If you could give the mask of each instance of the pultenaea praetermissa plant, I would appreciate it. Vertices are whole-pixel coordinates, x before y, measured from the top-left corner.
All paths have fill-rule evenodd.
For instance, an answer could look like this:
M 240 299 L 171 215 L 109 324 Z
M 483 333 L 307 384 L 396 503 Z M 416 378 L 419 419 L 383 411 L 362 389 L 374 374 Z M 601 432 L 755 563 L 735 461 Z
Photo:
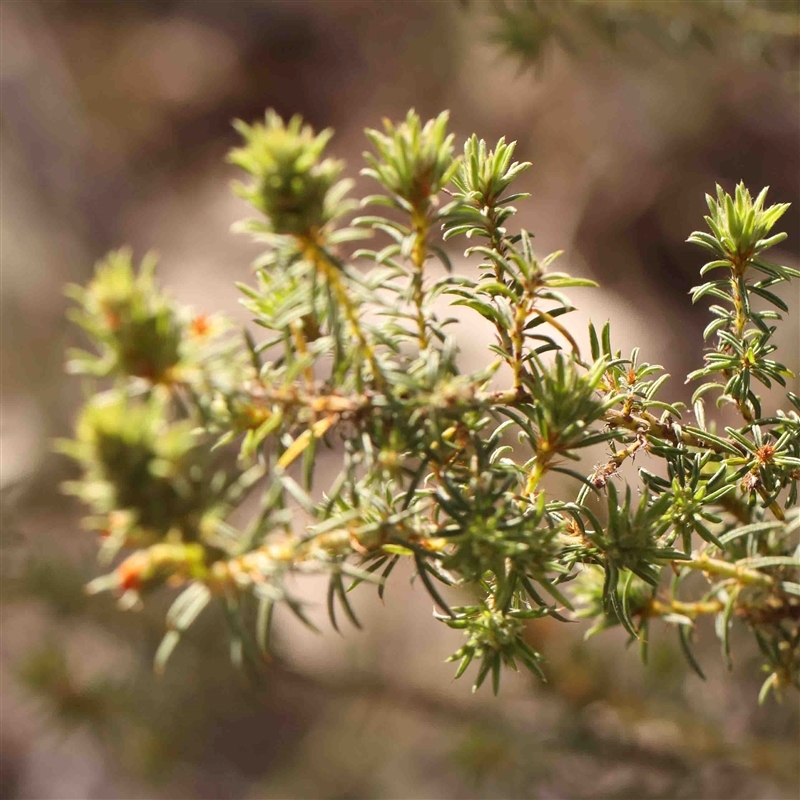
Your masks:
M 656 619 L 675 628 L 689 664 L 702 675 L 690 646 L 697 618 L 711 615 L 728 662 L 732 624 L 746 625 L 758 642 L 767 676 L 761 694 L 800 684 L 800 564 L 797 483 L 800 476 L 800 397 L 787 391 L 787 408 L 764 415 L 757 386 L 785 385 L 791 370 L 772 359 L 774 326 L 788 309 L 772 287 L 800 276 L 799 271 L 766 261 L 766 251 L 785 237 L 771 232 L 787 205 L 765 206 L 766 189 L 754 199 L 743 185 L 709 198 L 708 231 L 689 237 L 712 254 L 701 272 L 719 276 L 693 290 L 693 299 L 714 298 L 705 364 L 688 378 L 703 381 L 693 397 L 693 425 L 681 405 L 661 399 L 667 377 L 662 368 L 613 350 L 609 325 L 589 328 L 590 353 L 583 353 L 562 319 L 574 308 L 561 291 L 594 284 L 550 269 L 558 253 L 538 260 L 527 231 L 511 232 L 515 179 L 531 165 L 514 161 L 514 144 L 500 140 L 493 149 L 473 135 L 456 158 L 446 113 L 424 124 L 415 113 L 367 134 L 372 146 L 364 173 L 377 182 L 380 192 L 354 202 L 341 163 L 323 155 L 331 132 L 316 134 L 297 117 L 286 123 L 269 111 L 264 123 L 236 125 L 245 142 L 229 156 L 248 176 L 236 189 L 260 214 L 240 225 L 265 246 L 255 266 L 256 286 L 241 284 L 245 305 L 265 335 L 232 336 L 224 320 L 189 314 L 155 285 L 151 259 L 137 273 L 128 250 L 109 254 L 87 287 L 69 290 L 79 305 L 74 317 L 92 339 L 93 351 L 72 353 L 70 370 L 108 380 L 108 388 L 91 396 L 79 416 L 75 439 L 62 445 L 83 470 L 66 488 L 90 505 L 87 526 L 100 532 L 104 560 L 126 556 L 90 589 L 115 589 L 130 606 L 166 584 L 182 587 L 169 612 L 156 663 L 162 667 L 183 633 L 213 601 L 228 614 L 233 657 L 255 664 L 268 645 L 273 612 L 280 605 L 314 628 L 288 577 L 312 572 L 328 575 L 328 616 L 337 630 L 343 616 L 359 626 L 348 595 L 357 584 L 372 582 L 381 596 L 397 563 L 409 562 L 445 624 L 464 633 L 466 643 L 453 655 L 459 676 L 476 661 L 476 688 L 490 676 L 496 692 L 503 667 L 522 665 L 543 676 L 543 658 L 525 637 L 532 619 L 589 617 L 594 631 L 620 624 L 647 653 L 648 629 Z M 476 372 L 462 372 L 451 319 L 441 319 L 434 306 L 443 299 L 468 308 L 495 326 L 490 365 Z M 451 275 L 445 241 L 469 238 L 470 274 Z M 742 423 L 719 430 L 704 412 L 707 398 L 737 408 Z M 615 487 L 619 467 L 642 452 L 648 456 L 636 486 Z M 547 473 L 562 473 L 577 486 L 574 500 L 557 498 L 541 484 Z M 325 487 L 315 481 L 320 446 L 332 449 L 339 468 Z M 258 511 L 244 528 L 231 524 L 230 513 L 253 492 L 259 492 Z M 580 468 L 580 452 L 596 445 L 606 454 L 587 476 Z M 360 238 L 384 242 L 379 249 L 351 249 Z M 448 269 L 431 274 L 428 266 L 437 259 Z M 378 211 L 351 218 L 358 206 Z M 683 582 L 695 572 L 706 582 Z

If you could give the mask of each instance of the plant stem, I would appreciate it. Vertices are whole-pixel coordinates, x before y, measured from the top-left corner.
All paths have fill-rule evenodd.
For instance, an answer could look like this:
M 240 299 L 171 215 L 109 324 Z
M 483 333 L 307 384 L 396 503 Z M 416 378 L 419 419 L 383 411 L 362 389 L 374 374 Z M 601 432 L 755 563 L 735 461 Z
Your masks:
M 291 329 L 297 351 L 301 359 L 306 357 L 308 353 L 306 338 L 303 329 L 303 324 L 301 320 L 295 320 L 291 325 Z M 308 388 L 312 388 L 314 381 L 314 371 L 312 365 L 308 365 L 303 368 L 304 378 Z
M 412 277 L 412 299 L 415 305 L 420 349 L 425 351 L 429 344 L 427 329 L 427 324 L 423 308 L 424 298 L 423 282 L 425 261 L 427 253 L 427 238 L 430 222 L 427 215 L 424 211 L 418 210 L 413 213 L 412 224 L 415 234 L 414 244 L 412 248 L 411 259 L 414 269 Z
M 487 199 L 487 206 L 486 211 L 487 223 L 486 228 L 490 238 L 491 247 L 501 256 L 505 256 L 507 249 L 504 236 L 504 231 L 497 223 L 496 209 L 491 205 L 491 199 Z M 503 348 L 510 353 L 512 352 L 512 344 L 508 333 L 500 324 L 495 323 L 497 333 Z M 504 283 L 504 277 L 501 268 L 494 260 L 492 264 L 496 280 L 500 283 Z
M 319 273 L 325 278 L 344 313 L 346 319 L 350 325 L 351 330 L 370 366 L 375 382 L 380 385 L 384 383 L 383 376 L 378 366 L 374 348 L 365 335 L 359 321 L 357 310 L 349 293 L 341 281 L 340 270 L 330 259 L 323 248 L 312 236 L 300 238 L 301 247 L 306 257 L 310 259 Z
M 757 570 L 740 566 L 736 564 L 717 559 L 710 558 L 705 555 L 701 554 L 694 556 L 691 560 L 676 562 L 678 568 L 686 568 L 725 578 L 730 578 L 743 585 L 751 585 L 766 588 L 772 588 L 774 584 L 773 578 Z
M 773 500 L 766 505 L 776 518 L 781 521 L 785 521 L 785 515 L 783 511 L 776 501 Z M 757 490 L 760 496 L 765 503 L 766 504 L 769 496 L 763 486 L 759 486 Z
M 526 494 L 530 495 L 534 494 L 539 483 L 547 470 L 547 464 L 543 461 L 537 458 L 528 479 L 526 487 Z
M 723 610 L 724 604 L 718 600 L 689 602 L 685 602 L 677 600 L 672 600 L 665 602 L 655 599 L 654 598 L 644 612 L 644 616 L 648 617 L 653 616 L 663 616 L 674 613 L 681 614 L 692 619 L 704 614 L 716 614 Z

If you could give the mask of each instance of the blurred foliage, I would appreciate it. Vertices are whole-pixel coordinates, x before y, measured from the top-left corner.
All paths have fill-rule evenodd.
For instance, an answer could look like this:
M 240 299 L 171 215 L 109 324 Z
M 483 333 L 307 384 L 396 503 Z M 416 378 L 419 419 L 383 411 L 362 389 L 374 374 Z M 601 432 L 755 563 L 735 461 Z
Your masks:
M 20 678 L 30 689 L 47 698 L 61 721 L 70 726 L 86 724 L 102 734 L 102 728 L 121 711 L 120 702 L 125 690 L 105 676 L 77 686 L 64 653 L 57 645 L 51 642 L 28 654 L 21 666 Z
M 228 144 L 229 118 L 256 116 L 267 102 L 340 129 L 339 152 L 346 152 L 353 96 L 363 96 L 363 114 L 399 114 L 412 102 L 428 114 L 449 105 L 459 128 L 489 126 L 494 134 L 511 130 L 536 163 L 535 191 L 558 171 L 580 222 L 579 239 L 555 239 L 623 296 L 641 303 L 655 285 L 675 327 L 686 331 L 687 316 L 671 298 L 686 290 L 692 266 L 679 245 L 676 208 L 697 213 L 691 198 L 716 179 L 727 186 L 741 176 L 786 198 L 794 189 L 796 135 L 786 127 L 786 100 L 760 58 L 760 49 L 793 91 L 796 6 L 762 3 L 765 12 L 787 11 L 774 35 L 743 36 L 743 15 L 733 16 L 722 46 L 708 52 L 695 29 L 683 40 L 680 26 L 653 23 L 654 35 L 639 35 L 637 24 L 620 24 L 616 46 L 589 31 L 573 37 L 575 58 L 553 64 L 536 86 L 523 78 L 509 97 L 501 64 L 488 84 L 473 47 L 478 14 L 451 14 L 447 4 L 386 4 L 379 16 L 345 0 L 334 14 L 313 4 L 132 4 L 123 9 L 97 4 L 29 3 L 4 6 L 4 193 L 4 223 L 13 213 L 13 237 L 4 226 L 4 450 L 18 455 L 17 436 L 29 427 L 5 393 L 23 391 L 42 416 L 43 436 L 62 435 L 75 398 L 58 377 L 61 304 L 21 291 L 13 269 L 20 257 L 23 288 L 87 279 L 92 254 L 121 239 L 177 250 L 160 273 L 174 287 L 186 259 L 192 281 L 175 293 L 209 292 L 204 257 L 226 260 L 210 242 L 203 199 L 220 180 L 213 167 Z M 548 654 L 547 685 L 509 685 L 489 716 L 472 704 L 411 689 L 421 680 L 408 658 L 433 646 L 415 631 L 413 643 L 393 633 L 403 650 L 401 681 L 377 664 L 351 680 L 295 679 L 273 660 L 262 693 L 240 692 L 228 665 L 219 616 L 199 618 L 172 668 L 157 683 L 146 673 L 164 629 L 162 598 L 152 597 L 141 614 L 121 617 L 96 597 L 87 602 L 82 587 L 94 570 L 74 521 L 50 490 L 63 476 L 63 459 L 38 460 L 10 509 L 4 473 L 2 602 L 39 598 L 36 611 L 54 611 L 47 642 L 82 642 L 76 658 L 63 658 L 81 692 L 87 666 L 99 676 L 97 643 L 135 658 L 113 670 L 122 699 L 104 706 L 125 734 L 113 740 L 103 725 L 100 750 L 63 754 L 50 716 L 35 723 L 15 702 L 13 682 L 5 680 L 0 793 L 13 797 L 13 775 L 57 795 L 89 765 L 108 795 L 257 796 L 616 796 L 792 797 L 797 784 L 796 719 L 792 703 L 757 710 L 750 706 L 758 663 L 734 625 L 735 672 L 722 680 L 713 659 L 701 659 L 710 684 L 687 681 L 672 644 L 653 625 L 644 688 L 621 660 L 615 633 L 589 649 L 547 618 L 525 624 L 525 640 Z M 235 421 L 239 434 L 250 431 L 249 401 L 241 366 L 221 357 L 213 372 L 232 401 L 213 418 Z M 615 137 L 602 185 L 582 179 L 592 160 L 580 156 L 581 173 L 547 151 L 553 138 L 568 159 L 587 137 L 598 152 Z M 31 620 L 25 605 L 4 608 L 3 661 L 26 661 L 13 622 Z M 627 89 L 641 82 L 663 113 L 653 119 Z M 293 659 L 298 644 L 277 625 L 275 651 Z M 203 331 L 222 321 L 181 312 L 182 322 Z M 697 658 L 704 655 L 713 630 L 698 617 Z M 668 3 L 667 11 L 696 15 L 704 4 Z M 395 448 L 378 455 L 387 476 L 397 468 Z M 39 449 L 26 443 L 18 460 L 22 475 Z M 377 718 L 393 730 L 393 748 L 387 753 L 383 729 L 364 722 Z M 482 74 L 452 67 L 463 52 Z M 601 463 L 591 480 L 611 479 L 612 461 Z M 495 731 L 489 742 L 469 743 L 472 730 Z M 609 128 L 603 108 L 620 114 L 620 131 Z M 637 136 L 648 142 L 651 161 L 636 155 Z M 491 21 L 501 6 L 470 5 Z M 688 577 L 687 592 L 703 591 L 703 576 Z M 597 606 L 592 617 L 617 621 L 613 610 Z M 325 672 L 338 672 L 338 656 L 328 650 Z M 677 139 L 674 132 L 692 118 L 692 136 Z M 385 625 L 371 625 L 368 637 L 372 649 Z M 701 113 L 688 114 L 684 98 L 701 102 Z M 25 171 L 25 193 L 14 180 L 16 166 Z M 178 201 L 195 225 L 185 233 Z M 588 101 L 592 113 L 590 130 L 579 112 Z M 161 782 L 128 787 L 129 776 Z M 653 165 L 667 158 L 669 174 L 654 173 Z M 619 154 L 636 156 L 620 175 Z M 617 68 L 612 82 L 601 82 L 611 61 Z M 457 15 L 461 34 L 444 37 Z M 258 303 L 278 301 L 265 286 Z M 540 3 L 538 12 L 553 15 L 555 3 Z M 559 210 L 559 197 L 548 191 L 547 205 Z M 53 693 L 35 690 L 52 710 Z M 664 68 L 643 73 L 638 67 L 654 62 Z M 794 242 L 797 219 L 785 219 Z M 490 762 L 503 742 L 505 758 Z M 658 122 L 660 140 L 646 127 Z M 554 38 L 542 52 L 560 49 Z M 546 210 L 536 197 L 533 214 Z M 637 257 L 648 270 L 636 273 Z
M 500 0 L 490 5 L 494 22 L 493 41 L 525 67 L 539 67 L 554 50 L 562 50 L 575 57 L 582 57 L 587 50 L 599 44 L 610 49 L 617 58 L 647 59 L 655 51 L 677 55 L 693 48 L 700 48 L 744 59 L 760 59 L 781 69 L 791 69 L 785 46 L 796 48 L 800 33 L 797 23 L 797 4 L 792 0 L 646 0 Z

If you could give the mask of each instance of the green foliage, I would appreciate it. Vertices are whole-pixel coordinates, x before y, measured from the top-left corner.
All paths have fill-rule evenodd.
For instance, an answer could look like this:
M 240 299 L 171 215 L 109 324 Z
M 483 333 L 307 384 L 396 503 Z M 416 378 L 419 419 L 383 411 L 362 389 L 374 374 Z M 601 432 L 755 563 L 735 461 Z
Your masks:
M 196 469 L 199 455 L 189 420 L 167 423 L 165 412 L 166 397 L 155 393 L 139 404 L 114 394 L 96 396 L 82 411 L 76 430 L 77 439 L 61 446 L 84 466 L 84 480 L 65 486 L 92 506 L 101 519 L 119 509 L 114 518 L 113 535 L 122 537 L 121 544 L 132 536 L 141 543 L 155 543 L 174 529 L 193 539 L 197 537 L 196 529 L 203 510 L 203 471 Z
M 538 259 L 527 231 L 510 232 L 515 179 L 531 165 L 513 161 L 514 145 L 501 139 L 493 149 L 473 135 L 456 159 L 445 113 L 424 124 L 415 113 L 368 136 L 374 147 L 365 171 L 383 190 L 361 201 L 391 211 L 347 221 L 349 182 L 338 180 L 343 165 L 323 155 L 331 133 L 316 135 L 298 117 L 286 125 L 270 111 L 264 125 L 238 126 L 246 141 L 230 158 L 253 177 L 242 193 L 263 216 L 242 226 L 265 244 L 253 287 L 242 284 L 245 306 L 268 335 L 234 340 L 209 334 L 204 318 L 191 319 L 156 289 L 149 266 L 136 276 L 125 253 L 111 254 L 86 291 L 75 292 L 82 324 L 99 352 L 93 373 L 115 377 L 112 388 L 89 399 L 78 421 L 76 440 L 62 447 L 79 462 L 83 476 L 67 486 L 93 509 L 87 525 L 106 534 L 106 555 L 132 550 L 113 572 L 91 585 L 121 591 L 128 604 L 168 583 L 182 587 L 167 616 L 167 632 L 156 661 L 162 667 L 182 635 L 211 603 L 220 603 L 229 621 L 234 660 L 256 662 L 267 647 L 275 609 L 281 606 L 315 629 L 294 577 L 313 572 L 329 577 L 328 613 L 335 629 L 346 619 L 360 627 L 350 601 L 351 589 L 372 582 L 381 597 L 397 564 L 408 563 L 445 624 L 464 633 L 466 642 L 453 656 L 460 675 L 475 661 L 478 687 L 490 674 L 496 692 L 504 665 L 543 675 L 547 664 L 527 634 L 539 619 L 590 618 L 594 632 L 620 623 L 645 654 L 649 629 L 656 619 L 674 627 L 691 667 L 701 671 L 690 649 L 695 619 L 710 614 L 728 662 L 732 624 L 751 630 L 765 658 L 765 693 L 800 684 L 800 567 L 797 483 L 800 476 L 800 399 L 789 391 L 787 408 L 764 416 L 755 383 L 785 385 L 790 371 L 771 359 L 774 325 L 788 308 L 768 287 L 798 277 L 798 271 L 763 261 L 763 252 L 783 238 L 771 232 L 786 205 L 764 207 L 765 191 L 754 202 L 744 187 L 709 201 L 711 234 L 693 233 L 689 240 L 710 250 L 724 277 L 693 290 L 693 300 L 710 294 L 728 305 L 712 307 L 715 348 L 692 378 L 714 378 L 695 393 L 693 425 L 684 420 L 685 406 L 662 398 L 668 375 L 633 351 L 628 358 L 612 348 L 610 325 L 589 329 L 590 353 L 584 355 L 561 319 L 575 308 L 561 291 L 595 285 L 550 268 L 558 253 Z M 439 310 L 448 303 L 468 308 L 495 328 L 491 364 L 474 374 L 461 372 L 458 346 Z M 742 416 L 721 433 L 706 415 L 702 396 L 713 389 Z M 461 236 L 478 243 L 466 250 L 470 273 L 454 275 L 442 244 Z M 622 465 L 639 455 L 649 460 L 620 493 L 614 485 Z M 260 505 L 247 522 L 232 513 L 253 488 L 260 492 Z M 575 492 L 557 498 L 546 476 L 563 475 Z M 580 458 L 589 446 L 606 451 L 588 475 Z M 382 244 L 352 253 L 348 243 L 368 236 Z M 706 587 L 684 579 L 702 573 Z M 763 300 L 780 310 L 759 310 Z M 434 259 L 447 269 L 431 272 Z
M 396 126 L 387 119 L 384 124 L 385 134 L 375 130 L 367 130 L 367 135 L 377 151 L 378 156 L 366 152 L 365 158 L 370 167 L 361 172 L 376 180 L 389 192 L 394 203 L 403 209 L 410 211 L 431 200 L 448 184 L 459 164 L 453 159 L 453 134 L 447 134 L 448 113 L 444 112 L 423 126 L 418 115 L 411 110 L 404 121 Z
M 66 727 L 88 726 L 100 734 L 107 733 L 108 722 L 114 712 L 123 710 L 127 699 L 124 684 L 105 678 L 98 678 L 80 683 L 76 681 L 70 671 L 66 656 L 54 643 L 49 642 L 38 647 L 24 659 L 19 669 L 19 678 L 28 689 L 50 699 L 54 713 Z
M 155 259 L 146 257 L 138 274 L 134 270 L 129 249 L 109 253 L 107 259 L 96 266 L 94 278 L 86 288 L 71 286 L 68 293 L 82 306 L 71 314 L 71 319 L 84 328 L 98 347 L 97 355 L 76 351 L 68 366 L 71 371 L 81 374 L 136 376 L 159 382 L 169 380 L 172 371 L 180 361 L 183 342 L 183 328 L 176 312 L 166 297 L 158 292 L 153 283 Z
M 266 113 L 265 124 L 248 125 L 238 121 L 235 126 L 245 141 L 245 146 L 232 150 L 228 160 L 250 174 L 253 180 L 248 184 L 237 184 L 237 192 L 264 215 L 271 231 L 277 234 L 307 234 L 329 222 L 336 212 L 338 195 L 332 192 L 343 167 L 342 162 L 320 157 L 333 133 L 330 129 L 316 135 L 297 115 L 287 124 L 272 110 Z
M 635 59 L 641 63 L 653 58 L 654 54 L 684 53 L 694 51 L 724 51 L 726 56 L 747 59 L 760 58 L 773 66 L 781 63 L 781 42 L 797 38 L 796 5 L 792 0 L 703 0 L 646 0 L 501 0 L 488 5 L 492 23 L 492 39 L 505 52 L 519 61 L 523 68 L 537 68 L 558 50 L 577 57 L 598 46 L 613 49 L 617 58 Z
M 704 336 L 717 335 L 717 348 L 705 356 L 706 366 L 690 374 L 689 379 L 715 377 L 719 382 L 707 382 L 694 394 L 693 403 L 710 389 L 722 389 L 718 403 L 726 401 L 735 403 L 746 417 L 761 416 L 760 404 L 751 384 L 753 378 L 768 388 L 774 381 L 785 387 L 787 379 L 795 376 L 785 366 L 766 357 L 778 348 L 769 342 L 776 329 L 766 321 L 782 319 L 779 311 L 753 309 L 753 302 L 760 300 L 783 311 L 788 311 L 787 305 L 769 288 L 800 276 L 800 271 L 764 261 L 763 252 L 786 239 L 786 234 L 767 235 L 788 208 L 788 204 L 779 204 L 764 208 L 767 188 L 754 200 L 741 182 L 736 189 L 735 200 L 718 186 L 716 200 L 707 195 L 706 199 L 711 214 L 704 219 L 713 233 L 695 232 L 688 240 L 709 250 L 716 257 L 702 268 L 701 275 L 717 269 L 726 270 L 728 275 L 696 287 L 692 292 L 693 301 L 705 296 L 716 297 L 732 307 L 711 306 L 716 319 L 707 326 Z

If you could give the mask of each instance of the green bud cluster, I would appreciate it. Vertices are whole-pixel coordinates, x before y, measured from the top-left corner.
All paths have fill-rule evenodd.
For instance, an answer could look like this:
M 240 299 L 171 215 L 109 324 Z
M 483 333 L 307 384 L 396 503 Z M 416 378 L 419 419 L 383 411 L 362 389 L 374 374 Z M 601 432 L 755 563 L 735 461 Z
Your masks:
M 171 533 L 187 539 L 195 539 L 200 518 L 205 509 L 203 472 L 199 468 L 198 443 L 189 420 L 167 423 L 165 409 L 168 398 L 158 392 L 143 402 L 110 394 L 98 395 L 83 409 L 77 423 L 75 441 L 61 443 L 62 449 L 79 462 L 85 470 L 83 481 L 66 484 L 66 489 L 91 505 L 94 514 L 109 525 L 106 530 L 118 540 L 115 544 L 153 544 Z
M 434 120 L 430 120 L 423 125 L 418 115 L 412 109 L 403 122 L 397 125 L 388 120 L 384 120 L 384 133 L 370 129 L 365 132 L 376 149 L 377 155 L 365 152 L 365 158 L 369 166 L 361 172 L 377 181 L 390 193 L 391 199 L 403 209 L 412 210 L 420 207 L 438 194 L 452 178 L 459 164 L 453 159 L 453 147 L 454 135 L 447 133 L 448 112 L 443 112 Z
M 234 125 L 246 142 L 244 147 L 233 149 L 228 160 L 253 176 L 250 184 L 237 184 L 237 192 L 269 219 L 271 231 L 277 234 L 310 235 L 330 221 L 333 212 L 331 195 L 343 168 L 343 162 L 320 158 L 332 134 L 330 129 L 317 134 L 296 115 L 287 124 L 272 110 L 266 113 L 265 123 L 248 124 L 239 121 Z
M 156 290 L 153 281 L 155 260 L 152 256 L 145 259 L 138 273 L 134 270 L 129 249 L 123 249 L 112 253 L 96 266 L 94 277 L 86 287 L 70 286 L 67 293 L 81 305 L 70 313 L 71 319 L 84 328 L 98 345 L 99 353 L 95 355 L 80 351 L 72 351 L 69 366 L 71 372 L 98 375 L 131 375 L 158 382 L 171 380 L 173 371 L 180 362 L 184 343 L 184 324 L 177 310 L 167 297 Z

